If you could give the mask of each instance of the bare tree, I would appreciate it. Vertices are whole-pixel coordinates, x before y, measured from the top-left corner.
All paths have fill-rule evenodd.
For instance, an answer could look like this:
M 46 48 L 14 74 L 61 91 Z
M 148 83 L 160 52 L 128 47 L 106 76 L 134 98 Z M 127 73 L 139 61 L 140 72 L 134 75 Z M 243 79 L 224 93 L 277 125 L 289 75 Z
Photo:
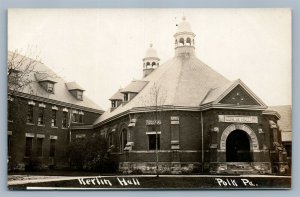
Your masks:
M 8 52 L 7 65 L 7 72 L 8 86 L 8 90 L 12 96 L 15 92 L 22 92 L 24 88 L 28 86 L 33 82 L 33 78 L 32 78 L 28 76 L 34 72 L 35 72 L 35 68 L 37 64 L 40 60 L 39 55 L 35 55 L 34 58 L 29 58 L 30 52 L 26 53 L 22 56 L 19 51 L 15 50 L 16 51 Z
M 156 175 L 158 178 L 159 174 L 159 150 L 160 148 L 158 143 L 160 142 L 158 141 L 159 135 L 159 130 L 165 130 L 165 126 L 169 125 L 164 121 L 162 120 L 167 119 L 167 114 L 165 102 L 166 101 L 167 91 L 161 86 L 160 86 L 156 83 L 154 83 L 151 87 L 149 93 L 149 95 L 144 95 L 146 96 L 139 101 L 142 102 L 142 106 L 146 107 L 147 108 L 146 117 L 149 118 L 147 125 L 149 126 L 150 125 L 154 127 L 155 133 L 155 142 L 156 164 Z

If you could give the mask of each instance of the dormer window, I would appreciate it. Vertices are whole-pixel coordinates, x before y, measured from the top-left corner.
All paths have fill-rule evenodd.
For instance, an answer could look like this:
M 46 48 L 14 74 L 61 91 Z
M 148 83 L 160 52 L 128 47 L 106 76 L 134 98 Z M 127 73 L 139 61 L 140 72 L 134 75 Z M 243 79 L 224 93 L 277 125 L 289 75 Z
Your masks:
M 20 76 L 20 71 L 14 69 L 10 69 L 9 73 L 8 80 L 9 83 L 14 85 L 18 84 Z
M 128 93 L 124 93 L 124 101 L 127 102 L 129 98 Z
M 67 83 L 66 84 L 66 85 L 69 91 L 77 100 L 81 100 L 82 102 L 83 98 L 83 92 L 84 90 L 75 82 L 69 82 Z
M 119 89 L 109 100 L 111 101 L 111 110 L 115 109 L 116 108 L 120 105 L 121 105 L 122 102 L 124 98 L 123 92 L 122 94 L 121 91 L 123 89 Z
M 77 91 L 77 99 L 79 100 L 83 100 L 83 92 L 81 91 Z
M 113 108 L 117 107 L 117 103 L 116 100 L 112 100 L 111 103 L 111 107 Z
M 123 100 L 124 104 L 125 104 L 130 101 L 145 87 L 148 82 L 148 81 L 139 80 L 135 80 L 133 81 L 126 87 L 119 92 L 123 94 Z
M 52 83 L 48 82 L 47 85 L 47 92 L 52 93 L 54 93 L 54 83 Z

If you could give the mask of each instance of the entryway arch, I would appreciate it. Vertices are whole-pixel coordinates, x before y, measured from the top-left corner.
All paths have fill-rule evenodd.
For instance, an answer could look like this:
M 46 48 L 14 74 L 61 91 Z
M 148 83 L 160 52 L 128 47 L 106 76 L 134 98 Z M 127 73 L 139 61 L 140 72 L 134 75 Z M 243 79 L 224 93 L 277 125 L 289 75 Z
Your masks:
M 258 151 L 259 149 L 259 145 L 257 137 L 254 131 L 248 126 L 244 124 L 232 124 L 225 129 L 222 134 L 220 142 L 220 151 L 222 152 L 226 152 L 226 161 L 229 162 L 249 162 L 253 161 L 253 158 L 252 153 Z

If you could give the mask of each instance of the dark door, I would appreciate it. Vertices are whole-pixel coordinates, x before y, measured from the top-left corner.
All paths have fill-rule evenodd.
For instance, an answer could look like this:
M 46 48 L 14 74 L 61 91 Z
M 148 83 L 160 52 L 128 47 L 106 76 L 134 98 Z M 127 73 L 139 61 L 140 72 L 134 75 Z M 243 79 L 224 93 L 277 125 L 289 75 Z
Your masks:
M 229 162 L 250 162 L 252 161 L 250 149 L 250 143 L 248 135 L 245 131 L 239 130 L 235 130 L 228 135 L 226 142 L 226 161 Z

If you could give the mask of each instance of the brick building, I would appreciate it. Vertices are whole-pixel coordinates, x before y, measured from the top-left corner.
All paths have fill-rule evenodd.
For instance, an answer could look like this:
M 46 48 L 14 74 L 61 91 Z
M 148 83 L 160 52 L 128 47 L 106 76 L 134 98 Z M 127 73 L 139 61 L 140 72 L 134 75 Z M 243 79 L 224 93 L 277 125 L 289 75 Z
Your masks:
M 15 53 L 9 52 L 9 63 L 16 65 L 14 69 L 10 66 L 8 82 L 9 87 L 8 94 L 8 162 L 9 170 L 25 170 L 27 167 L 34 166 L 38 168 L 63 168 L 68 167 L 68 159 L 66 156 L 66 148 L 71 140 L 80 137 L 84 137 L 90 134 L 93 123 L 104 111 L 94 102 L 84 95 L 84 89 L 79 86 L 76 82 L 71 82 L 67 83 L 50 69 L 42 63 Z M 28 81 L 28 84 L 22 87 L 19 85 Z
M 134 80 L 126 87 L 117 91 L 110 99 L 111 103 L 111 108 L 98 118 L 94 123 L 94 132 L 99 132 L 107 137 L 109 143 L 110 155 L 119 162 L 119 170 L 125 173 L 155 173 L 158 167 L 159 173 L 235 173 L 240 174 L 245 173 L 249 174 L 262 173 L 283 173 L 287 170 L 286 151 L 282 144 L 280 131 L 277 123 L 281 116 L 276 111 L 268 110 L 266 105 L 240 80 L 230 81 L 197 58 L 195 54 L 195 35 L 192 31 L 190 25 L 184 18 L 174 36 L 175 54 L 171 59 L 160 65 L 160 60 L 152 44 L 143 59 L 143 78 L 139 80 Z

